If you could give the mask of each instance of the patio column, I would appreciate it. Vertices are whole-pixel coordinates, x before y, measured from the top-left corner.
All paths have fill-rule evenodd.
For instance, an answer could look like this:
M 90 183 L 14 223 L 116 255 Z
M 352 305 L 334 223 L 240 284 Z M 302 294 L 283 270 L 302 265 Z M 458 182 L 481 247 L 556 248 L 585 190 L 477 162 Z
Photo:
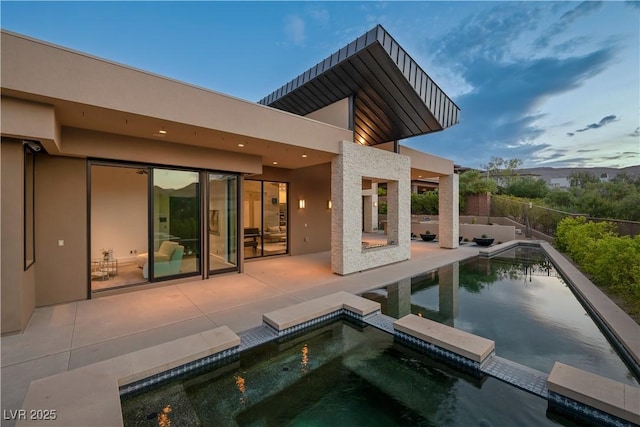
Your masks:
M 444 177 L 440 177 L 439 182 L 439 227 L 438 238 L 440 247 L 453 249 L 459 247 L 459 177 L 456 173 Z
M 331 215 L 331 263 L 333 272 L 344 275 L 402 261 L 411 257 L 410 225 L 410 157 L 367 146 L 362 146 L 351 141 L 341 141 L 339 154 L 332 159 L 331 191 L 333 204 Z M 388 219 L 388 228 L 387 245 L 370 249 L 362 247 L 363 212 L 362 207 L 362 188 L 363 180 L 387 181 Z

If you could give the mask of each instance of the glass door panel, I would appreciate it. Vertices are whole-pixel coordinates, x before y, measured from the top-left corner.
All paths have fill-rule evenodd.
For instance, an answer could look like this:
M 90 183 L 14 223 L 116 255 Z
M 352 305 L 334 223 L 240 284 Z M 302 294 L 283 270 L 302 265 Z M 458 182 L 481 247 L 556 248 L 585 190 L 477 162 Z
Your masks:
M 237 176 L 209 173 L 209 207 L 208 214 L 209 222 L 208 226 L 209 232 L 209 272 L 223 271 L 237 268 L 237 237 L 238 233 L 237 226 Z
M 92 293 L 115 288 L 148 282 L 149 222 L 148 195 L 148 168 L 141 166 L 130 166 L 114 164 L 90 164 L 90 249 L 89 256 L 90 286 Z
M 198 172 L 161 169 L 155 168 L 153 174 L 153 277 L 157 278 L 187 274 L 191 273 L 196 274 L 200 272 L 201 241 L 200 236 L 200 199 L 199 176 Z
M 255 181 L 245 180 L 243 191 L 243 222 L 244 240 L 243 244 L 244 252 L 245 259 L 262 256 L 262 199 L 261 195 L 262 189 L 262 181 Z
M 287 183 L 271 182 L 265 181 L 263 189 L 263 231 L 263 254 L 267 255 L 282 254 L 287 253 Z

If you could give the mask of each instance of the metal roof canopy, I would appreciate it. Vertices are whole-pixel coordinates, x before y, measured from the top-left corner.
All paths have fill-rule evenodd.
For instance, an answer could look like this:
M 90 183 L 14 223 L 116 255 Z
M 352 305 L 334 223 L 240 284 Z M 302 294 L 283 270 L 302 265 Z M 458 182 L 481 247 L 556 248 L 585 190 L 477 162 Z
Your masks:
M 258 103 L 300 115 L 306 115 L 347 97 L 353 97 L 353 121 L 355 141 L 369 146 L 442 130 L 458 123 L 459 108 L 433 81 L 381 25 L 377 26 L 261 100 Z

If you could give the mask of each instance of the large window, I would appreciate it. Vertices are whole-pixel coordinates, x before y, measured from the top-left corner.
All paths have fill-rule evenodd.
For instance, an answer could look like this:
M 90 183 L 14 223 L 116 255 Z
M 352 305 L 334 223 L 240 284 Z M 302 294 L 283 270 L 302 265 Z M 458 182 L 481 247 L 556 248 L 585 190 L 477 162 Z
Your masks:
M 33 151 L 26 145 L 24 147 L 24 269 L 27 270 L 35 261 L 35 171 L 35 156 Z
M 208 226 L 209 234 L 209 271 L 212 273 L 226 271 L 237 268 L 238 257 L 237 250 L 237 237 L 238 233 L 237 222 L 237 175 L 209 173 L 209 206 L 208 213 L 209 221 Z

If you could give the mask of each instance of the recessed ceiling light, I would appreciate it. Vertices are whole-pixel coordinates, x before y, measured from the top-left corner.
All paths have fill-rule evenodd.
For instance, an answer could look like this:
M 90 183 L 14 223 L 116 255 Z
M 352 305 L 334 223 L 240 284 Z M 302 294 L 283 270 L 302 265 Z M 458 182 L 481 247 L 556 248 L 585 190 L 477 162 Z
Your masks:
M 243 143 L 238 143 L 239 148 L 240 147 L 244 147 L 246 145 Z
M 307 154 L 302 154 L 303 159 L 304 158 L 307 158 L 308 157 Z
M 277 161 L 273 161 L 272 164 L 276 165 L 279 163 Z

